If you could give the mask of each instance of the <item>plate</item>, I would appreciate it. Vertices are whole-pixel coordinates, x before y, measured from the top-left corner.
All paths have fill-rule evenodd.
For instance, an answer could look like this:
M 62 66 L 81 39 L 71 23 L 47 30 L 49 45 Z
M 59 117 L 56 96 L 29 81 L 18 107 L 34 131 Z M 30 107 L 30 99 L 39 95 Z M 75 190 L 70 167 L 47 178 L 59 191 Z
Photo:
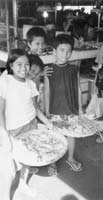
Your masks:
M 57 130 L 62 134 L 69 137 L 80 138 L 91 136 L 95 134 L 100 134 L 98 133 L 103 132 L 103 123 L 98 122 L 91 119 L 88 119 L 85 115 L 83 116 L 68 116 L 68 119 L 64 118 L 64 120 L 59 117 L 60 116 L 55 117 L 55 116 L 51 118 L 51 120 L 53 123 L 56 128 L 57 126 Z
M 64 136 L 57 132 L 43 128 L 43 130 L 41 129 L 33 130 L 23 134 L 17 137 L 16 139 L 12 137 L 11 139 L 13 144 L 13 149 L 12 153 L 14 158 L 19 162 L 29 166 L 44 166 L 57 161 L 64 156 L 68 148 L 68 145 L 67 140 Z

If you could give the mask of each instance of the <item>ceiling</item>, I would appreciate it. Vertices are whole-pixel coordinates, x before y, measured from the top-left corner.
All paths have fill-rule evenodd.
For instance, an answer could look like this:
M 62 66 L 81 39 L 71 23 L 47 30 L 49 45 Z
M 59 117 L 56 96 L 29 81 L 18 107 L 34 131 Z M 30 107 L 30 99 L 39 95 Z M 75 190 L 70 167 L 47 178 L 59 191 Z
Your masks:
M 40 2 L 44 4 L 51 4 L 57 2 L 55 3 L 60 2 L 63 4 L 74 5 L 95 5 L 96 1 L 102 1 L 100 0 L 29 0 L 31 3 L 31 1 L 34 2 Z M 29 1 L 27 0 L 17 0 L 20 2 L 25 1 Z
M 19 3 L 24 2 L 31 3 L 31 2 L 39 4 L 43 4 L 48 5 L 49 4 L 50 5 L 54 5 L 56 3 L 61 2 L 63 6 L 64 5 L 95 5 L 97 1 L 100 2 L 102 2 L 102 6 L 103 4 L 103 0 L 16 0 L 18 4 Z M 0 7 L 4 7 L 4 3 L 5 1 L 4 0 L 0 0 Z M 8 2 L 12 2 L 15 0 L 8 0 Z

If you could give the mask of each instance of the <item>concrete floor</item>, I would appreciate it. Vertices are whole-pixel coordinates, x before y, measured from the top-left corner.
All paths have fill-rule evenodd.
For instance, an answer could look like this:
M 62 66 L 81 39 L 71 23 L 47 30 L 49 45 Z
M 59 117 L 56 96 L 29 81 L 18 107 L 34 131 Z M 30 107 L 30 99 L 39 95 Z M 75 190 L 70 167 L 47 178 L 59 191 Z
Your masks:
M 67 155 L 66 155 L 60 160 L 57 163 L 59 173 L 57 177 L 49 177 L 47 173 L 47 168 L 45 167 L 40 168 L 40 172 L 37 174 L 32 176 L 29 182 L 29 184 L 33 191 L 38 193 L 41 194 L 46 197 L 47 200 L 103 200 L 103 144 L 98 144 L 96 143 L 96 139 L 97 135 L 86 138 L 76 140 L 76 153 L 75 157 L 79 159 L 83 164 L 83 170 L 80 172 L 76 172 L 72 171 L 66 163 L 65 160 Z M 42 198 L 32 198 L 25 196 L 25 198 L 22 194 L 20 198 L 20 191 L 15 193 L 16 194 L 13 199 L 14 200 L 36 200 L 41 199 L 39 200 L 44 200 L 42 196 L 40 197 Z M 14 190 L 17 183 L 18 177 L 19 176 L 17 176 L 14 182 L 11 190 L 11 194 L 12 194 Z

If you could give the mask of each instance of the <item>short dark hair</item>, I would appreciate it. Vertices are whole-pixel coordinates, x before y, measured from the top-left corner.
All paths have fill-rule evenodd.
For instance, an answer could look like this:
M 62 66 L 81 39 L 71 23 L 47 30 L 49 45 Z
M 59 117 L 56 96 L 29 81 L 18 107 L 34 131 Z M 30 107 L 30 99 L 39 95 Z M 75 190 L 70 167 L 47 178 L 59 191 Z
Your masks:
M 39 58 L 39 56 L 31 54 L 32 55 L 27 56 L 29 57 L 30 66 L 32 66 L 34 64 L 40 67 L 41 71 L 43 71 L 44 67 L 42 60 Z
M 29 29 L 26 35 L 27 37 L 27 41 L 30 43 L 33 41 L 34 37 L 43 37 L 46 41 L 46 33 L 43 28 L 39 27 L 33 27 Z
M 28 56 L 25 50 L 17 48 L 18 49 L 11 49 L 10 53 L 8 57 L 7 63 L 6 64 L 6 68 L 8 72 L 8 74 L 13 74 L 13 70 L 11 68 L 11 64 L 17 60 L 20 56 L 27 56 L 28 59 Z
M 61 34 L 60 34 L 54 38 L 53 45 L 53 46 L 55 49 L 61 44 L 67 44 L 71 45 L 72 50 L 74 46 L 74 38 L 71 36 L 67 34 L 63 34 L 65 33 Z

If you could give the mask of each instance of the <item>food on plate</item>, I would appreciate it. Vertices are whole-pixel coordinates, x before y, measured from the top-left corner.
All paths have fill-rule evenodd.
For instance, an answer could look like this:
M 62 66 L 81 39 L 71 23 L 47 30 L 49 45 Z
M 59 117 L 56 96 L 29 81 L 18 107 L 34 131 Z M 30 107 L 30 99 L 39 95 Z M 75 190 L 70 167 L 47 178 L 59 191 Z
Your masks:
M 55 115 L 54 118 L 52 116 L 52 121 L 55 127 L 56 126 L 60 132 L 66 136 L 77 137 L 86 137 L 91 135 L 96 134 L 102 131 L 103 131 L 103 125 L 99 123 L 96 122 L 96 121 L 86 118 L 88 117 L 82 116 L 68 116 L 68 121 L 67 119 L 65 120 L 66 119 L 63 120 L 59 118 L 55 118 Z
M 33 166 L 41 166 L 49 164 L 58 160 L 66 153 L 67 147 L 67 141 L 65 137 L 58 133 L 56 133 L 53 131 L 45 129 L 46 130 L 33 130 L 18 136 L 17 136 L 16 140 L 22 146 L 22 150 L 20 153 L 20 145 L 18 150 L 18 144 L 15 150 L 16 157 L 18 155 L 18 160 L 25 164 Z M 24 152 L 23 150 L 24 147 Z M 25 154 L 25 157 L 22 156 L 24 156 Z M 24 153 L 26 152 L 26 154 Z M 26 148 L 26 151 L 25 150 Z

